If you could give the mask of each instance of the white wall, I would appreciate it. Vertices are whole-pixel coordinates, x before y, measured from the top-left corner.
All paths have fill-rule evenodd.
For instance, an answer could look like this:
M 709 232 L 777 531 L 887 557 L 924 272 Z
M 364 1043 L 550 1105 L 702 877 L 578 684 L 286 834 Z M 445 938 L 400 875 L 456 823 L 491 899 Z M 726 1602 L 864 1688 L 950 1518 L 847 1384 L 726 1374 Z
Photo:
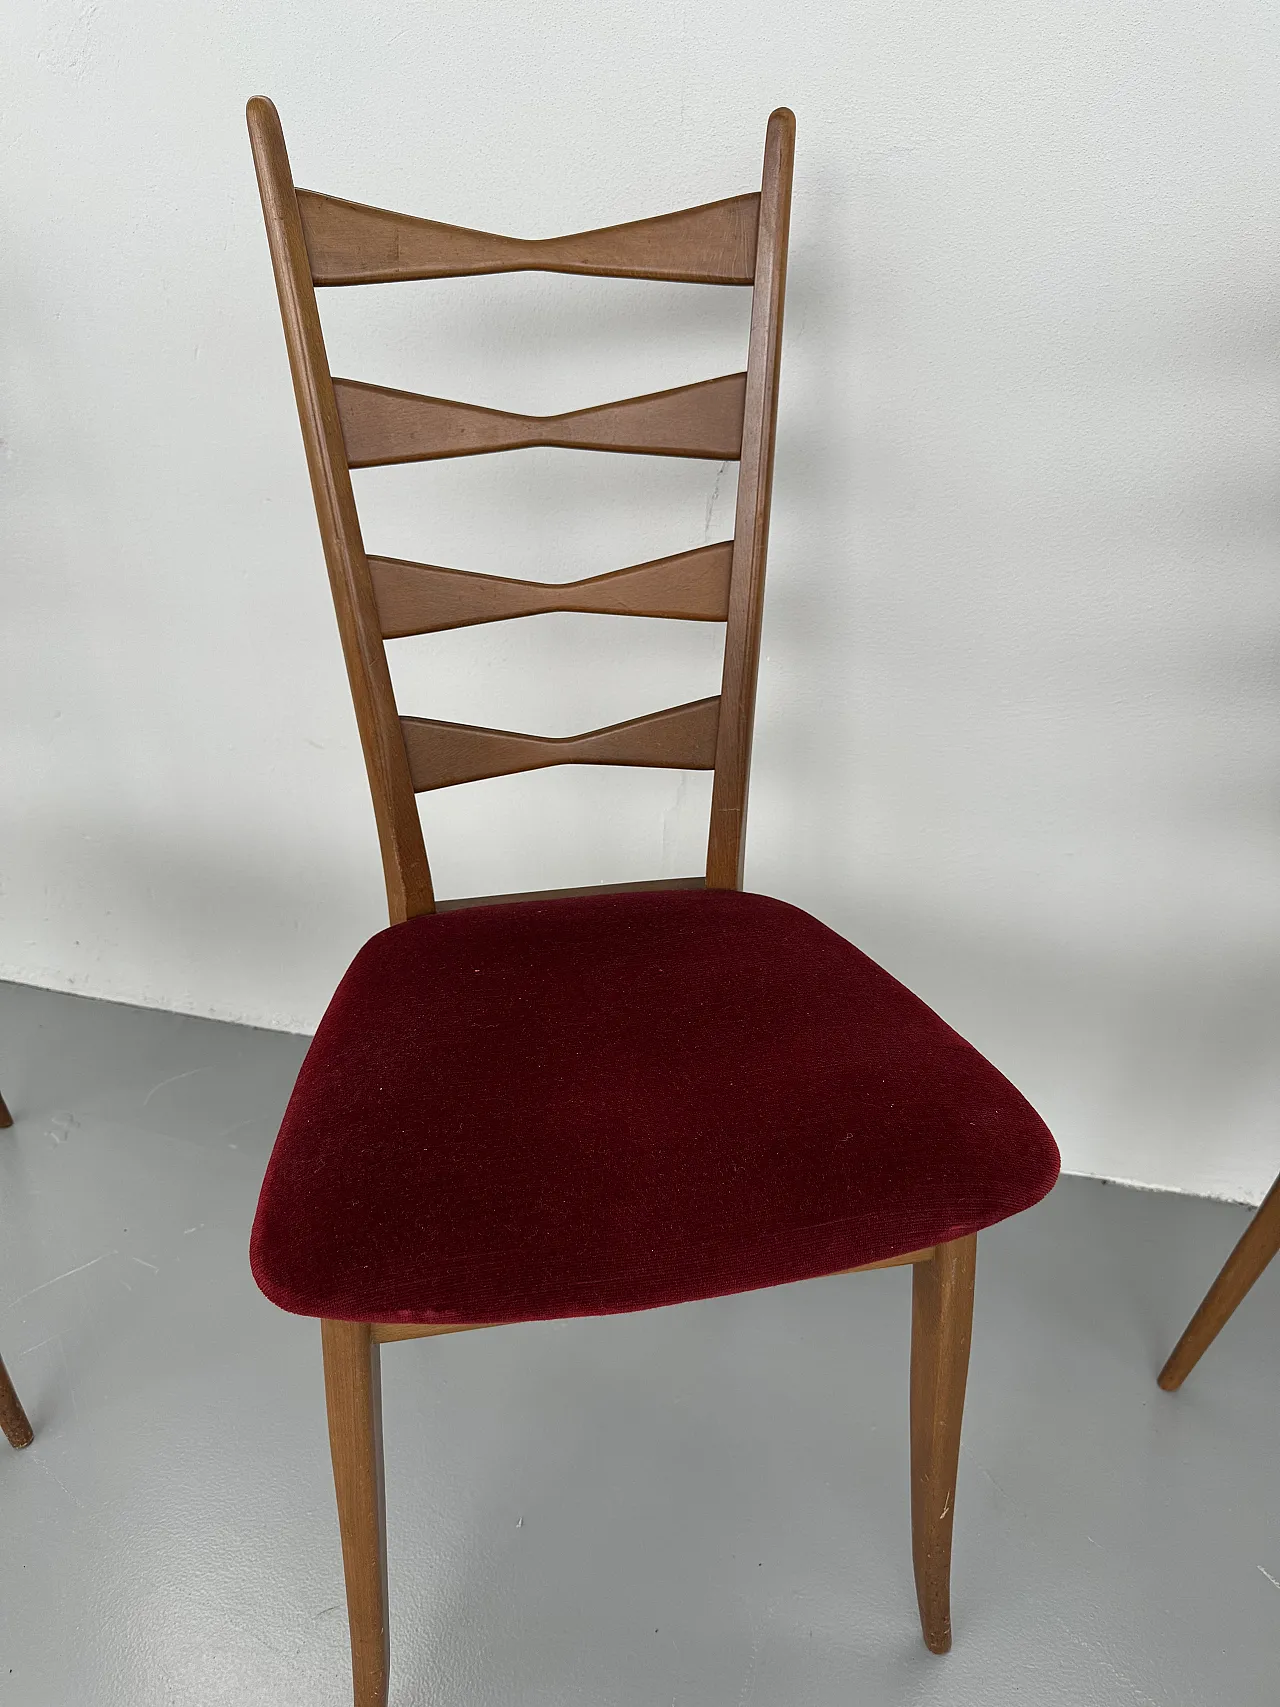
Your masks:
M 32 0 L 12 12 L 0 119 L 8 212 L 2 252 L 4 499 L 0 972 L 14 979 L 291 1029 L 311 1028 L 348 956 L 383 920 L 377 853 L 305 478 L 241 112 L 252 92 L 277 99 L 301 183 L 403 210 L 530 236 L 636 217 L 754 187 L 766 113 L 786 101 L 799 115 L 794 247 L 748 882 L 809 907 L 885 962 L 987 1051 L 1041 1106 L 1073 1170 L 1255 1200 L 1280 1164 L 1280 909 L 1277 904 L 1280 146 L 1275 110 L 1280 18 L 1270 0 L 1014 0 L 652 4 L 229 0 L 203 5 Z M 736 367 L 746 296 L 691 287 L 510 278 L 330 293 L 324 304 L 335 369 L 361 377 L 532 410 L 552 411 Z M 733 470 L 549 452 L 360 475 L 370 547 L 468 567 L 566 578 L 617 566 L 728 532 Z M 429 801 L 425 814 L 442 894 L 695 870 L 708 794 L 704 778 L 568 770 L 474 786 Z M 400 643 L 397 669 L 416 712 L 562 733 L 714 690 L 713 630 L 577 617 Z

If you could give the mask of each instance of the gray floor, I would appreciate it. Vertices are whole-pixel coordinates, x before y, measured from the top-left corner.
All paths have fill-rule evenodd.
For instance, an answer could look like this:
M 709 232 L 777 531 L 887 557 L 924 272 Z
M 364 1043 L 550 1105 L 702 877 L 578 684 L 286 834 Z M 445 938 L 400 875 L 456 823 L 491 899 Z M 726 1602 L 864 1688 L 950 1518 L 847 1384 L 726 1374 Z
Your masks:
M 623 1319 L 494 1330 L 384 1352 L 395 1703 L 497 1703 L 893 1707 L 900 1703 L 1117 1707 L 1275 1707 L 1280 1656 L 1280 1265 L 1262 1281 L 1181 1396 L 1161 1395 L 1153 1373 L 1248 1216 L 1240 1208 L 1066 1180 L 1042 1208 L 984 1236 L 957 1522 L 953 1654 L 936 1660 L 919 1643 L 909 1562 L 905 1412 L 909 1280 L 901 1272 L 835 1279 Z M 244 1252 L 256 1188 L 304 1042 L 277 1035 L 0 985 L 0 1081 L 18 1122 L 0 1141 L 0 1342 L 38 1433 L 25 1454 L 0 1451 L 0 1699 L 17 1707 L 317 1707 L 349 1701 L 339 1558 L 327 1463 L 316 1327 L 276 1312 L 253 1289 Z

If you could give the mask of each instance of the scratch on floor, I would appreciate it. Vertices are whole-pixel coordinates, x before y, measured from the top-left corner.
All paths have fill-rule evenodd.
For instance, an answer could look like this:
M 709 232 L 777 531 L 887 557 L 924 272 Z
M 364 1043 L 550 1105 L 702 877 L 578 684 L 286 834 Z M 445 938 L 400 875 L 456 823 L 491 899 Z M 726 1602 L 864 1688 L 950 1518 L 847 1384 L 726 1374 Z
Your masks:
M 215 1135 L 219 1138 L 225 1138 L 234 1133 L 256 1124 L 263 1124 L 262 1117 L 258 1116 L 251 1116 L 234 1123 L 223 1129 Z
M 80 1499 L 75 1495 L 71 1491 L 42 1460 L 37 1458 L 34 1461 L 42 1472 L 59 1488 L 72 1504 L 82 1511 L 86 1511 L 88 1509 Z
M 141 1106 L 145 1108 L 155 1094 L 167 1086 L 194 1076 L 199 1073 L 212 1070 L 207 1066 L 202 1066 L 170 1077 L 160 1082 L 151 1089 L 144 1098 Z
M 61 1339 L 61 1334 L 55 1334 L 25 1349 L 20 1355 L 24 1356 L 29 1354 L 48 1345 L 56 1343 Z
M 60 1356 L 66 1379 L 68 1394 L 71 1400 L 73 1414 L 78 1422 L 80 1416 L 71 1369 L 66 1355 L 65 1346 L 59 1335 L 58 1346 Z
M 752 1646 L 741 1690 L 738 1699 L 737 1707 L 747 1707 L 754 1694 L 758 1671 L 758 1666 L 762 1642 L 762 1634 L 758 1631 L 752 1640 Z
M 738 1698 L 737 1707 L 747 1707 L 754 1696 L 758 1678 L 760 1658 L 768 1628 L 776 1609 L 776 1603 L 771 1603 L 766 1608 L 759 1626 L 754 1635 L 741 1690 Z
M 981 1465 L 977 1465 L 979 1471 L 988 1481 L 998 1494 L 1005 1497 L 1005 1490 L 986 1469 Z
M 1260 1564 L 1256 1567 L 1273 1586 L 1280 1590 L 1280 1581 L 1262 1566 Z
M 85 1271 L 111 1256 L 119 1253 L 113 1250 L 101 1254 L 88 1262 L 58 1275 L 28 1290 L 12 1302 L 17 1304 L 59 1282 Z
M 46 1135 L 57 1145 L 67 1141 L 72 1130 L 78 1126 L 78 1121 L 75 1115 L 69 1112 L 58 1112 L 51 1117 L 49 1129 Z
M 132 1255 L 130 1260 L 153 1271 L 158 1273 L 160 1271 L 158 1265 Z

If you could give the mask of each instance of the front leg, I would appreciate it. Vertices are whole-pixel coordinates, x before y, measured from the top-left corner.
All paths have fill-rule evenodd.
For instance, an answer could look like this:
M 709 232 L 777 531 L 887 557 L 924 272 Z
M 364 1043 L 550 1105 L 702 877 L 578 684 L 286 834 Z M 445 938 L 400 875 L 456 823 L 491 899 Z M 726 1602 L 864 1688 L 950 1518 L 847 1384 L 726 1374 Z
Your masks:
M 354 1707 L 386 1707 L 389 1675 L 389 1640 L 380 1374 L 380 1349 L 369 1324 L 326 1320 L 321 1323 L 327 1413 L 344 1564 L 353 1673 Z
M 933 1259 L 914 1266 L 910 1400 L 911 1495 L 914 1574 L 924 1640 L 931 1651 L 942 1655 L 951 1647 L 950 1568 L 956 1479 L 970 1345 L 976 1249 L 976 1234 L 937 1246 Z

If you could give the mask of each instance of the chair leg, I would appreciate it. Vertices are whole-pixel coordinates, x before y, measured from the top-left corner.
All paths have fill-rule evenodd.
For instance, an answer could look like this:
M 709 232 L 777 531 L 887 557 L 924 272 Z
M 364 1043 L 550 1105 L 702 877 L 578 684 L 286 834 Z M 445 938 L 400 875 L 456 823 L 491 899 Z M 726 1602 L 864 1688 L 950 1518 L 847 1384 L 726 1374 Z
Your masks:
M 13 1124 L 13 1118 L 2 1096 L 0 1096 L 0 1128 L 10 1128 Z
M 388 1693 L 389 1643 L 379 1348 L 368 1324 L 324 1320 L 321 1325 L 328 1423 L 344 1565 L 353 1673 L 354 1707 L 385 1707 Z
M 2 1360 L 0 1360 L 0 1427 L 11 1446 L 18 1450 L 30 1444 L 33 1438 L 33 1431 Z
M 1158 1376 L 1159 1387 L 1170 1392 L 1178 1389 L 1280 1248 L 1280 1178 L 1276 1180 L 1258 1211 L 1230 1255 Z
M 925 1643 L 932 1652 L 942 1654 L 951 1648 L 950 1571 L 955 1491 L 972 1322 L 976 1234 L 938 1246 L 933 1259 L 914 1266 L 910 1403 L 911 1491 L 913 1558 L 918 1604 Z

